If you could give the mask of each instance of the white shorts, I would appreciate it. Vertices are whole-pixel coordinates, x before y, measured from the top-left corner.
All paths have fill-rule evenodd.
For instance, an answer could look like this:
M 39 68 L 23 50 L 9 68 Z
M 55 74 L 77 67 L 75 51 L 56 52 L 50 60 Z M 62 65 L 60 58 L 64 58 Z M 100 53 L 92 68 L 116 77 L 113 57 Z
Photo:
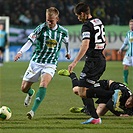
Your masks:
M 126 56 L 125 54 L 123 61 L 123 65 L 132 66 L 133 66 L 133 56 Z
M 54 76 L 56 69 L 57 66 L 53 64 L 42 64 L 31 61 L 29 64 L 29 65 L 24 75 L 23 80 L 33 82 L 37 82 L 40 76 L 41 76 L 46 73 L 50 74 L 52 77 Z

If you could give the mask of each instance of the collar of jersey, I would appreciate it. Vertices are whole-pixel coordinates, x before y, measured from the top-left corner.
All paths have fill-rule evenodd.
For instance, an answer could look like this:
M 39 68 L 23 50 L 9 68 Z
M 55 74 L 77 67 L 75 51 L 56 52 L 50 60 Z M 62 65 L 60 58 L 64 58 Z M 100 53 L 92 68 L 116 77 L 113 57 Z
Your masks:
M 58 27 L 57 23 L 53 29 L 52 27 L 52 30 L 56 30 Z

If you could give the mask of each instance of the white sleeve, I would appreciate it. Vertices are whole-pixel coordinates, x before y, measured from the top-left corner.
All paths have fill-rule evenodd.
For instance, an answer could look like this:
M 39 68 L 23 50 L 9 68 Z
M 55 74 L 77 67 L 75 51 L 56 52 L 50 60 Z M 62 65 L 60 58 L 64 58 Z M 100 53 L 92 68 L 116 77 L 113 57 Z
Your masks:
M 22 53 L 21 54 L 25 52 L 31 47 L 32 43 L 29 39 L 23 46 L 18 53 Z
M 28 39 L 29 39 L 33 42 L 36 40 L 37 36 L 35 33 L 31 33 L 28 37 Z
M 128 42 L 128 38 L 126 37 L 124 40 L 124 42 L 121 47 L 120 50 L 122 50 L 127 46 Z
M 69 37 L 64 37 L 63 43 L 64 42 L 65 43 L 66 51 L 67 54 L 70 54 L 70 50 L 69 45 L 70 47 L 69 41 Z

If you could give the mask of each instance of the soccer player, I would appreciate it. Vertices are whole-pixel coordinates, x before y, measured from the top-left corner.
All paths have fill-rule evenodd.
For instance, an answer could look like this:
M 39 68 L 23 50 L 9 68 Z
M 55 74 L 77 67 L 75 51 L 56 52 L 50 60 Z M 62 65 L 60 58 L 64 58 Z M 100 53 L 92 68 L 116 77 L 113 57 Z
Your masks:
M 106 111 L 111 111 L 114 115 L 119 116 L 133 116 L 133 95 L 131 91 L 123 84 L 118 82 L 116 82 L 112 81 L 114 82 L 110 85 L 110 90 L 115 89 L 119 89 L 120 91 L 121 89 L 122 95 L 120 98 L 120 105 L 118 109 L 116 111 L 113 107 L 113 103 L 112 100 L 107 101 L 106 99 L 101 99 L 101 98 L 96 101 L 96 103 L 100 104 L 99 105 L 96 110 L 96 111 L 99 116 L 102 116 L 106 114 L 108 112 Z M 116 86 L 113 88 L 111 87 L 112 85 L 113 84 Z M 109 82 L 112 82 L 110 79 Z
M 4 56 L 5 47 L 6 47 L 8 42 L 7 39 L 7 34 L 4 29 L 4 25 L 2 24 L 0 24 L 0 66 L 3 66 Z
M 123 84 L 119 82 L 117 82 L 110 80 L 100 80 L 98 81 L 97 81 L 92 85 L 91 86 L 86 84 L 86 88 L 83 91 L 82 95 L 80 95 L 80 97 L 95 98 L 100 98 L 95 102 L 101 105 L 97 107 L 97 110 L 96 111 L 99 117 L 103 115 L 109 110 L 114 114 L 117 116 L 126 116 L 133 115 L 133 95 L 131 91 L 130 91 L 128 87 Z M 65 69 L 63 70 L 58 71 L 58 74 L 61 75 L 71 77 L 73 92 L 77 95 L 81 94 L 78 92 L 80 91 L 78 85 L 79 85 L 79 81 L 75 73 L 74 72 L 70 73 L 66 70 Z M 99 118 L 100 122 L 99 123 L 98 119 L 94 119 L 93 117 L 88 120 L 82 123 L 83 124 L 97 124 L 101 123 L 101 120 Z M 91 111 L 91 106 L 90 109 L 89 107 L 90 111 Z M 65 72 L 65 74 L 62 73 Z M 67 75 L 66 74 L 67 72 Z M 120 109 L 122 110 L 119 110 Z
M 28 40 L 16 55 L 13 61 L 17 61 L 22 55 L 25 52 L 31 47 L 33 43 L 36 47 L 33 53 L 32 57 L 30 61 L 29 66 L 24 75 L 21 88 L 24 93 L 28 93 L 24 101 L 24 105 L 27 106 L 31 103 L 31 99 L 33 96 L 35 91 L 31 88 L 31 87 L 33 83 L 38 81 L 39 77 L 41 77 L 38 92 L 37 92 L 35 100 L 31 110 L 27 114 L 28 119 L 32 119 L 37 109 L 44 98 L 46 93 L 46 89 L 48 85 L 52 79 L 55 73 L 57 66 L 57 64 L 62 42 L 64 42 L 66 46 L 66 58 L 70 60 L 69 47 L 69 39 L 68 30 L 63 27 L 57 23 L 59 19 L 59 11 L 55 7 L 51 7 L 47 9 L 46 10 L 46 22 L 43 23 L 36 27 L 34 31 L 28 36 Z
M 129 67 L 129 66 L 133 66 L 133 20 L 132 18 L 129 22 L 129 29 L 131 29 L 127 32 L 124 42 L 118 52 L 118 54 L 122 52 L 122 49 L 123 51 L 126 47 L 127 45 L 128 47 L 128 48 L 124 57 L 123 62 L 123 72 L 124 84 L 128 86 L 128 79 L 129 69 L 128 71 Z
M 87 84 L 91 85 L 92 84 L 99 79 L 105 70 L 106 66 L 106 62 L 105 58 L 103 54 L 103 51 L 106 45 L 105 36 L 105 31 L 104 26 L 101 20 L 97 18 L 93 18 L 90 12 L 90 9 L 88 5 L 82 2 L 81 2 L 77 4 L 74 9 L 75 14 L 77 17 L 79 21 L 83 22 L 81 33 L 82 37 L 82 41 L 80 49 L 77 55 L 74 60 L 68 67 L 69 72 L 72 72 L 74 68 L 80 60 L 81 58 L 85 56 L 86 57 L 85 64 L 81 73 L 79 81 L 79 85 L 80 95 L 82 95 L 82 93 Z M 89 98 L 82 98 L 84 105 L 88 107 L 86 108 L 90 108 L 93 104 L 93 99 Z M 92 118 L 98 119 L 99 117 L 96 112 L 94 107 L 93 109 L 92 107 L 91 114 L 94 117 Z M 99 121 L 100 123 L 100 118 Z
M 96 82 L 92 87 L 88 88 L 88 91 L 86 88 L 86 93 L 84 90 L 84 95 L 82 96 L 90 97 L 94 97 L 100 98 L 95 102 L 99 104 L 100 104 L 96 110 L 97 114 L 100 116 L 102 116 L 109 110 L 114 114 L 117 116 L 132 116 L 133 114 L 133 95 L 130 89 L 125 85 L 119 82 L 117 82 L 110 80 L 100 80 Z M 119 93 L 117 93 L 119 96 L 118 95 L 119 103 L 117 100 L 117 106 L 115 103 L 115 107 L 114 109 L 114 104 L 111 98 L 110 98 L 112 94 L 110 93 L 116 90 L 120 90 Z M 76 94 L 78 94 L 78 91 L 76 86 L 74 89 L 73 87 L 73 92 Z M 109 91 L 109 93 L 105 91 L 105 90 Z M 116 92 L 115 94 L 116 96 Z

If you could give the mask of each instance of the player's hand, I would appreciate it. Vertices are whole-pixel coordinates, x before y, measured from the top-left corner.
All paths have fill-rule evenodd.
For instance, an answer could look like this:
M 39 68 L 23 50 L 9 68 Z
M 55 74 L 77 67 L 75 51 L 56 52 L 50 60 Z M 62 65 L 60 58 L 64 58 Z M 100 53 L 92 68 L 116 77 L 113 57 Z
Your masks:
M 117 54 L 119 54 L 123 51 L 120 50 L 118 50 Z
M 66 57 L 68 59 L 72 58 L 71 57 L 70 54 L 66 54 L 65 58 Z
M 15 57 L 14 56 L 14 61 L 17 61 L 22 55 L 22 53 L 17 53 Z
M 124 117 L 128 117 L 130 115 L 126 114 L 122 114 L 119 116 Z
M 71 73 L 76 65 L 78 63 L 72 62 L 68 67 L 68 71 Z

